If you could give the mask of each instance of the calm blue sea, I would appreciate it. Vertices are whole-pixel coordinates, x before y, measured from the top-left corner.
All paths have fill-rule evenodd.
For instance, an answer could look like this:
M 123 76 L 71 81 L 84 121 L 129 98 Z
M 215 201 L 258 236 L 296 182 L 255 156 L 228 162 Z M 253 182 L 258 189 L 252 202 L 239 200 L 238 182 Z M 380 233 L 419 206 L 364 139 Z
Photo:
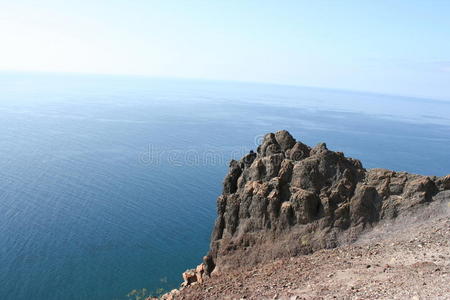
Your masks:
M 145 288 L 150 291 L 175 288 L 181 281 L 181 272 L 198 264 L 208 248 L 210 233 L 215 216 L 215 204 L 229 160 L 255 148 L 263 133 L 286 128 L 297 138 L 308 144 L 326 141 L 329 148 L 360 159 L 367 168 L 381 167 L 417 173 L 442 175 L 450 173 L 450 102 L 297 87 L 226 82 L 156 79 L 132 77 L 43 74 L 0 73 L 0 299 L 127 299 L 126 295 L 132 290 Z

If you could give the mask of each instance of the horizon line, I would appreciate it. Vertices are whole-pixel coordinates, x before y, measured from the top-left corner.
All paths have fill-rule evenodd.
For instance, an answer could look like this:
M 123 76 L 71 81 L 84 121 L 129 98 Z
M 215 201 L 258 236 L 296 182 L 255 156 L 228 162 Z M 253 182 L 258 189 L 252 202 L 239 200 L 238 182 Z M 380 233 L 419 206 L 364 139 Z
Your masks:
M 410 95 L 391 93 L 363 90 L 333 87 L 313 86 L 307 86 L 299 84 L 274 82 L 244 80 L 222 79 L 217 79 L 193 77 L 163 76 L 144 74 L 118 73 L 85 72 L 67 71 L 52 71 L 30 70 L 0 70 L 0 73 L 44 74 L 63 75 L 69 76 L 74 75 L 82 76 L 127 77 L 132 77 L 152 79 L 179 80 L 183 80 L 219 82 L 229 82 L 241 84 L 269 85 L 294 88 L 317 89 L 327 90 L 344 93 L 363 94 L 368 94 L 385 97 L 399 97 L 414 100 L 418 100 L 435 101 L 448 103 L 450 102 L 450 98 L 439 98 L 424 96 Z

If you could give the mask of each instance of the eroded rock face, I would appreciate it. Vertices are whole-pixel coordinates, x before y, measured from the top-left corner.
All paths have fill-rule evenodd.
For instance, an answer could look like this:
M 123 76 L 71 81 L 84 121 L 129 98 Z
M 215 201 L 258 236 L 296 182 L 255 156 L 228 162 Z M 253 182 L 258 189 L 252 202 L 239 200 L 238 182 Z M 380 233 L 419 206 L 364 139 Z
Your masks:
M 184 280 L 181 286 L 184 287 L 191 285 L 195 283 L 203 283 L 206 270 L 206 266 L 204 263 L 200 263 L 195 269 L 186 270 L 186 271 L 182 273 L 183 280 Z M 209 272 L 212 270 L 208 270 Z M 206 259 L 208 258 L 203 258 Z M 209 264 L 211 263 L 210 261 Z
M 392 219 L 406 211 L 433 201 L 440 192 L 450 189 L 450 176 L 437 178 L 379 169 L 365 170 L 359 160 L 345 157 L 343 153 L 330 151 L 324 143 L 312 148 L 295 140 L 286 130 L 267 134 L 255 153 L 251 152 L 240 160 L 231 162 L 229 172 L 225 178 L 223 193 L 217 200 L 217 217 L 212 235 L 210 251 L 204 259 L 203 270 L 206 274 L 242 264 L 253 264 L 279 257 L 310 253 L 318 249 L 335 247 L 342 243 L 354 240 L 360 233 L 383 219 Z

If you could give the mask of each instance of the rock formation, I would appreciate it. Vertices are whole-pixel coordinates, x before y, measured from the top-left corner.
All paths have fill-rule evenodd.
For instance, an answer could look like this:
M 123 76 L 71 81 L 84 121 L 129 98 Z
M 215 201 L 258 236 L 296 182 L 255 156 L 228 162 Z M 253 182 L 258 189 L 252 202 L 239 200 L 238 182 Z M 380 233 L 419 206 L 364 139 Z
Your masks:
M 234 160 L 230 162 L 229 171 L 223 183 L 223 193 L 217 198 L 217 217 L 212 234 L 210 249 L 200 265 L 183 273 L 184 281 L 180 288 L 163 295 L 161 299 L 189 299 L 208 292 L 213 286 L 204 291 L 198 289 L 186 291 L 185 287 L 202 283 L 213 274 L 228 276 L 227 270 L 238 273 L 242 270 L 248 270 L 260 263 L 273 264 L 276 259 L 290 259 L 301 254 L 309 254 L 321 249 L 333 248 L 353 242 L 364 232 L 371 229 L 380 222 L 392 220 L 400 216 L 417 215 L 417 211 L 432 203 L 436 204 L 450 200 L 450 175 L 442 177 L 418 175 L 381 169 L 366 170 L 359 160 L 345 157 L 343 153 L 328 150 L 326 144 L 322 143 L 312 148 L 296 140 L 286 131 L 266 134 L 256 153 L 252 151 L 238 161 Z M 279 272 L 269 271 L 276 277 Z
M 231 161 L 229 171 L 224 180 L 223 192 L 217 200 L 217 217 L 211 239 L 210 251 L 197 271 L 192 270 L 190 278 L 201 281 L 202 276 L 242 265 L 251 265 L 272 260 L 276 258 L 307 254 L 320 249 L 333 247 L 353 241 L 364 231 L 369 229 L 382 220 L 395 218 L 400 215 L 409 213 L 433 200 L 443 196 L 444 191 L 450 189 L 450 176 L 441 177 L 417 175 L 380 169 L 365 170 L 359 160 L 345 157 L 343 153 L 330 151 L 323 142 L 312 148 L 296 140 L 286 131 L 266 134 L 256 153 L 251 152 L 238 161 Z M 185 285 L 189 284 L 190 279 L 185 278 Z

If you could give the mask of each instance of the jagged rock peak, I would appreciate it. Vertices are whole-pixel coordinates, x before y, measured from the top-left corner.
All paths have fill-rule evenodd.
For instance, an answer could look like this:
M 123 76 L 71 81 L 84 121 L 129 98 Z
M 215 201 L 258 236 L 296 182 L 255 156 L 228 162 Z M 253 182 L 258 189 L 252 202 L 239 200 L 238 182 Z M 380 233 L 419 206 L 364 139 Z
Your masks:
M 287 130 L 275 132 L 266 134 L 256 152 L 251 152 L 238 161 L 231 161 L 229 171 L 224 180 L 223 192 L 217 200 L 217 217 L 212 235 L 210 250 L 203 263 L 206 274 L 242 264 L 252 264 L 280 257 L 309 253 L 318 249 L 334 247 L 342 243 L 351 241 L 383 219 L 390 219 L 435 200 L 447 198 L 450 193 L 450 175 L 438 178 L 379 169 L 365 170 L 359 160 L 348 158 L 342 153 L 329 150 L 324 142 L 312 148 L 294 139 Z

